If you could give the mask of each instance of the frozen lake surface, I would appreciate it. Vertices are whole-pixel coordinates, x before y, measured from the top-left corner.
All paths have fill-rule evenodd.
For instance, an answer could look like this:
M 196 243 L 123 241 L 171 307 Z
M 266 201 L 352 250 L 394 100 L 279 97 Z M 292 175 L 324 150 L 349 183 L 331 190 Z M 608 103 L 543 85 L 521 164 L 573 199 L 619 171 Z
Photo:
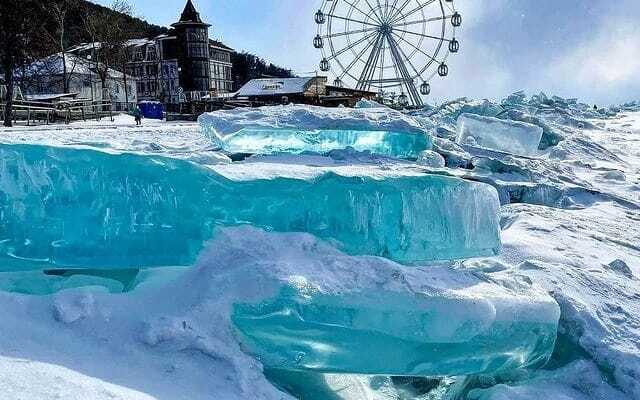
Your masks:
M 515 94 L 500 104 L 462 100 L 400 116 L 389 111 L 387 125 L 428 135 L 445 168 L 348 148 L 316 153 L 245 154 L 237 163 L 195 124 L 148 121 L 139 129 L 128 116 L 67 126 L 0 128 L 0 250 L 0 312 L 4 324 L 0 334 L 0 391 L 6 399 L 58 398 L 79 399 L 269 399 L 410 400 L 463 399 L 501 400 L 560 399 L 587 400 L 640 398 L 640 109 L 638 104 L 597 112 L 572 100 Z M 456 143 L 458 118 L 465 113 L 536 125 L 544 131 L 537 151 L 526 156 Z M 207 208 L 223 193 L 241 193 L 258 179 L 263 184 L 217 208 Z M 463 191 L 449 199 L 440 195 L 431 182 L 453 183 Z M 273 128 L 274 113 L 255 110 L 250 117 Z M 438 262 L 404 258 L 427 252 L 441 255 Z M 303 188 L 297 194 L 277 195 L 297 185 Z M 450 248 L 471 250 L 455 257 Z M 386 113 L 380 109 L 368 128 Z M 282 215 L 272 220 L 257 217 Z

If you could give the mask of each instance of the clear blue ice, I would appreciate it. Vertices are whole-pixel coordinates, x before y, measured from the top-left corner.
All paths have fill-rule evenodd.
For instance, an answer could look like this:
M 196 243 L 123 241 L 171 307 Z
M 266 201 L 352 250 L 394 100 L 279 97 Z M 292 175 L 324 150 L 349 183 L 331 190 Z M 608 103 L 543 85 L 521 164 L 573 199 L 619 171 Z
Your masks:
M 543 129 L 538 126 L 527 123 L 508 120 L 503 120 L 491 117 L 469 114 L 463 114 L 457 119 L 458 131 L 457 143 L 463 145 L 471 145 L 512 154 L 526 156 L 535 156 L 538 150 L 543 134 Z
M 308 167 L 296 176 L 296 166 L 285 166 L 292 176 L 282 177 L 278 171 L 269 172 L 270 165 L 232 165 L 220 169 L 204 167 L 180 160 L 129 154 L 113 155 L 91 150 L 58 148 L 34 145 L 0 145 L 0 271 L 29 270 L 54 267 L 73 268 L 129 268 L 192 265 L 206 241 L 210 239 L 215 227 L 248 224 L 280 232 L 307 232 L 333 242 L 349 254 L 381 256 L 408 264 L 432 261 L 496 255 L 501 247 L 498 214 L 499 204 L 496 192 L 490 186 L 449 177 L 423 174 L 397 174 L 380 170 L 373 174 L 327 170 L 311 174 Z M 243 173 L 235 178 L 232 172 L 243 169 Z M 255 178 L 245 178 L 255 172 Z
M 230 153 L 267 154 L 285 153 L 298 154 L 307 152 L 323 154 L 335 150 L 344 150 L 349 148 L 395 158 L 416 159 L 423 151 L 430 150 L 432 146 L 430 135 L 414 120 L 400 112 L 383 107 L 359 109 L 344 108 L 328 108 L 296 105 L 250 108 L 218 111 L 201 115 L 198 120 L 203 132 L 220 148 Z
M 266 155 L 284 153 L 292 154 L 311 153 L 325 154 L 331 151 L 352 148 L 357 151 L 404 159 L 417 159 L 422 152 L 431 149 L 431 138 L 427 134 L 384 131 L 330 130 L 309 130 L 258 128 L 244 128 L 238 132 L 217 140 L 216 144 L 226 152 L 235 153 L 261 154 Z

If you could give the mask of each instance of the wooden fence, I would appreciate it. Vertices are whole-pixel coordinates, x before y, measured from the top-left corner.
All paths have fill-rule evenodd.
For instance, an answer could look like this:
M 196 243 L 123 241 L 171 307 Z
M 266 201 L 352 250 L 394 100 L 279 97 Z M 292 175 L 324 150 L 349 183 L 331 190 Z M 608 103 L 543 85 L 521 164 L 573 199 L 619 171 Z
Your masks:
M 35 101 L 15 100 L 12 106 L 12 113 L 11 117 L 14 122 L 26 120 L 27 125 L 42 123 L 47 124 L 63 120 L 66 125 L 75 120 L 83 120 L 92 119 L 99 120 L 105 117 L 109 117 L 113 122 L 113 111 L 112 103 L 108 101 L 73 100 L 56 103 L 39 102 Z M 0 116 L 4 121 L 6 109 L 6 103 L 0 103 Z

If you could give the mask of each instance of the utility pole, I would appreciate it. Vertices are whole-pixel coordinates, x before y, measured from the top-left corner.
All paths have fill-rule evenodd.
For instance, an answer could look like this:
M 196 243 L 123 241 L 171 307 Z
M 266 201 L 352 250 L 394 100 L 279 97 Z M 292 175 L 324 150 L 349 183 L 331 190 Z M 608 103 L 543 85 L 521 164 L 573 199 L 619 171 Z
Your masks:
M 91 66 L 92 65 L 89 65 L 89 75 L 91 91 L 91 98 L 92 104 L 95 100 L 94 87 L 93 76 L 93 72 Z M 90 53 L 88 56 L 87 54 L 87 60 L 90 62 L 88 63 L 91 64 L 92 55 Z
M 320 105 L 320 101 L 319 86 L 319 81 L 318 70 L 315 70 L 316 89 L 317 106 L 318 105 Z

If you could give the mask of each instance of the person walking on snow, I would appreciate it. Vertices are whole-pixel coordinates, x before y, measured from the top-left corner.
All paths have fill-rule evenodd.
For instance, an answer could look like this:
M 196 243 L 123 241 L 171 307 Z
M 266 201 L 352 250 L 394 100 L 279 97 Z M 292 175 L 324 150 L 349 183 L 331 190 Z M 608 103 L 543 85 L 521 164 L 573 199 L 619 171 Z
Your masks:
M 142 112 L 138 105 L 135 105 L 135 106 L 132 111 L 132 115 L 134 116 L 136 124 L 136 126 L 141 126 L 142 122 Z

